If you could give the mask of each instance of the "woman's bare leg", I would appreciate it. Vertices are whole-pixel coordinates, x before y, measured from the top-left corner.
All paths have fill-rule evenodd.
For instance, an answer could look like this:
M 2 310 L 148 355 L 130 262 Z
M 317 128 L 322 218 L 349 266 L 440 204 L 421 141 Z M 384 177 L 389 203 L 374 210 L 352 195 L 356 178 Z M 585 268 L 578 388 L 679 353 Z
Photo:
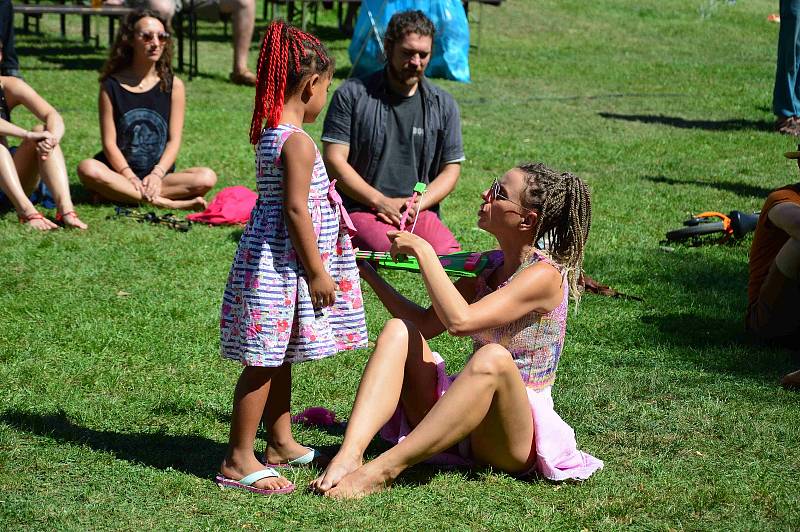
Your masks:
M 405 469 L 447 449 L 472 434 L 473 452 L 478 459 L 506 471 L 517 472 L 526 470 L 534 461 L 532 449 L 533 426 L 527 394 L 518 370 L 507 350 L 496 344 L 481 348 L 471 359 L 454 383 L 424 418 L 404 440 L 372 461 L 342 478 L 326 495 L 333 497 L 350 498 L 361 497 L 384 489 Z
M 114 202 L 128 204 L 136 204 L 144 202 L 144 197 L 126 177 L 114 171 L 102 162 L 92 159 L 86 159 L 79 164 L 77 170 L 79 178 L 86 188 L 93 191 Z
M 253 447 L 257 431 L 270 390 L 273 377 L 280 372 L 281 368 L 257 367 L 250 366 L 243 369 L 235 389 L 233 411 L 229 439 L 228 451 L 220 467 L 220 473 L 230 479 L 239 480 L 252 473 L 265 468 L 255 456 Z M 289 481 L 282 477 L 277 478 L 268 478 L 257 481 L 253 486 L 264 489 L 277 489 L 289 485 Z
M 158 207 L 160 201 L 165 201 L 167 205 L 173 205 L 167 208 L 203 209 L 208 205 L 203 196 L 216 184 L 217 176 L 211 169 L 202 167 L 195 167 L 166 175 L 162 181 L 161 195 L 152 202 Z
M 30 189 L 27 192 L 18 174 L 14 159 L 8 149 L 4 146 L 0 145 L 0 189 L 4 192 L 11 202 L 19 217 L 26 218 L 39 213 L 29 198 L 30 191 L 35 187 L 35 181 L 33 184 L 27 183 Z M 59 226 L 44 218 L 33 218 L 25 223 L 38 230 L 46 230 L 57 229 Z
M 62 151 L 59 145 L 55 146 L 46 159 L 42 160 L 40 155 L 36 152 L 34 143 L 30 141 L 31 147 L 25 146 L 25 140 L 13 157 L 19 173 L 26 174 L 26 180 L 35 182 L 36 172 L 40 176 L 49 189 L 56 204 L 58 213 L 62 214 L 64 226 L 82 229 L 89 227 L 79 219 L 75 212 L 69 189 L 69 180 Z M 42 127 L 38 126 L 35 130 Z
M 267 439 L 268 445 L 265 452 L 266 462 L 273 464 L 285 463 L 308 453 L 307 448 L 297 443 L 293 436 L 291 428 L 290 402 L 291 394 L 291 364 L 284 364 L 274 376 L 272 380 L 262 420 L 264 426 L 267 432 Z
M 322 474 L 310 484 L 311 489 L 323 494 L 336 485 L 340 479 L 361 466 L 365 449 L 378 431 L 392 416 L 397 407 L 402 395 L 404 408 L 410 420 L 421 419 L 436 401 L 436 370 L 432 354 L 425 340 L 412 323 L 393 318 L 384 327 L 376 342 L 376 347 L 367 364 L 358 389 L 351 417 L 348 423 L 342 447 Z

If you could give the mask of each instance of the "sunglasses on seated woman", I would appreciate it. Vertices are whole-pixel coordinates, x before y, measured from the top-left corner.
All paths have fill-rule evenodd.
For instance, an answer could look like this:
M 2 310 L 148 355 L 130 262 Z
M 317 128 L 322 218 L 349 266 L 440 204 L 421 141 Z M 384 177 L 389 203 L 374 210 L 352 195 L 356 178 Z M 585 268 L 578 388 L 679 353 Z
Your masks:
M 505 195 L 501 191 L 501 185 L 496 177 L 488 191 L 487 200 L 492 203 L 495 199 L 499 199 L 507 201 L 513 204 L 527 212 L 531 212 L 532 210 L 512 200 Z
M 138 31 L 137 34 L 144 42 L 149 43 L 157 39 L 162 43 L 168 42 L 171 38 L 171 34 L 167 32 L 158 32 L 142 31 Z

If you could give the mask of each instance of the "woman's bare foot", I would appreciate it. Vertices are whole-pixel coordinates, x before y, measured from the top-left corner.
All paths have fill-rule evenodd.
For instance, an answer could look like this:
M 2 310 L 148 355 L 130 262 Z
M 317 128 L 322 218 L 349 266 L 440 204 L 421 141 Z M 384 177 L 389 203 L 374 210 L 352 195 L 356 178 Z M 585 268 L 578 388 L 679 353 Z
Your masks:
M 71 211 L 61 215 L 61 220 L 63 223 L 65 228 L 71 228 L 84 230 L 88 228 L 88 225 L 81 221 L 78 216 L 76 212 Z
M 191 199 L 177 200 L 162 197 L 158 197 L 152 200 L 153 205 L 160 208 L 202 211 L 207 207 L 207 201 L 202 197 L 199 196 Z
M 60 228 L 56 224 L 51 221 L 38 212 L 34 212 L 20 216 L 20 221 L 24 224 L 34 229 L 41 231 L 47 231 Z
M 327 466 L 324 472 L 309 484 L 309 489 L 320 494 L 325 494 L 339 483 L 341 479 L 362 466 L 364 458 L 360 455 L 348 455 L 340 451 Z
M 337 485 L 326 492 L 324 496 L 339 499 L 359 499 L 371 494 L 383 491 L 389 487 L 397 476 L 385 471 L 384 471 L 373 461 L 359 468 L 340 479 Z
M 242 459 L 238 461 L 229 456 L 224 459 L 219 469 L 220 474 L 229 479 L 238 481 L 250 474 L 264 469 L 264 465 L 256 459 L 254 454 L 250 453 L 250 457 Z M 290 481 L 284 477 L 273 477 L 259 480 L 254 483 L 252 487 L 271 490 L 279 489 L 291 485 Z

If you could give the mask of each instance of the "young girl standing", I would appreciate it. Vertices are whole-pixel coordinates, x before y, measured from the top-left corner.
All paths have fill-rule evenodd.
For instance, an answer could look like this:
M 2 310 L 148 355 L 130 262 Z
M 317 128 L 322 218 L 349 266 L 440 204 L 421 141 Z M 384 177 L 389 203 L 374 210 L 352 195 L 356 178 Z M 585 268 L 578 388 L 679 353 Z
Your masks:
M 210 168 L 196 167 L 176 171 L 175 162 L 180 149 L 185 110 L 185 92 L 183 82 L 173 74 L 171 66 L 171 37 L 164 19 L 153 11 L 139 10 L 126 15 L 100 77 L 99 109 L 102 151 L 79 164 L 78 173 L 83 184 L 98 195 L 111 201 L 122 203 L 149 203 L 159 208 L 203 210 L 207 205 L 203 196 L 216 184 L 216 175 Z
M 256 173 L 259 198 L 241 238 L 230 273 L 221 309 L 221 348 L 223 357 L 239 361 L 245 366 L 236 386 L 228 450 L 215 481 L 221 486 L 236 487 L 263 494 L 288 493 L 295 486 L 255 458 L 253 446 L 259 424 L 263 417 L 268 443 L 264 458 L 267 464 L 303 465 L 313 461 L 316 452 L 295 442 L 290 427 L 291 364 L 331 356 L 338 351 L 366 347 L 366 332 L 359 278 L 350 237 L 340 221 L 349 222 L 313 140 L 302 130 L 302 124 L 313 122 L 325 105 L 334 65 L 325 48 L 315 37 L 279 21 L 268 26 L 259 57 L 255 103 L 250 135 L 256 150 Z

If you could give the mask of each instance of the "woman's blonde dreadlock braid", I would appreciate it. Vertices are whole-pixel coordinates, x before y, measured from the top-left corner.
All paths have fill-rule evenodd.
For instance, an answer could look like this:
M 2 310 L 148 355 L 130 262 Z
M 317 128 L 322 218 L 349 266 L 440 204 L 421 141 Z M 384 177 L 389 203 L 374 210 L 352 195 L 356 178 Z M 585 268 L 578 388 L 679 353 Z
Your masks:
M 587 185 L 578 177 L 569 173 L 560 174 L 541 163 L 523 163 L 516 167 L 525 174 L 526 186 L 522 196 L 522 204 L 538 213 L 538 219 L 534 229 L 533 243 L 543 239 L 545 249 L 557 263 L 564 267 L 567 272 L 570 293 L 577 302 L 580 298 L 578 282 L 581 275 L 584 251 L 591 223 L 591 196 Z

